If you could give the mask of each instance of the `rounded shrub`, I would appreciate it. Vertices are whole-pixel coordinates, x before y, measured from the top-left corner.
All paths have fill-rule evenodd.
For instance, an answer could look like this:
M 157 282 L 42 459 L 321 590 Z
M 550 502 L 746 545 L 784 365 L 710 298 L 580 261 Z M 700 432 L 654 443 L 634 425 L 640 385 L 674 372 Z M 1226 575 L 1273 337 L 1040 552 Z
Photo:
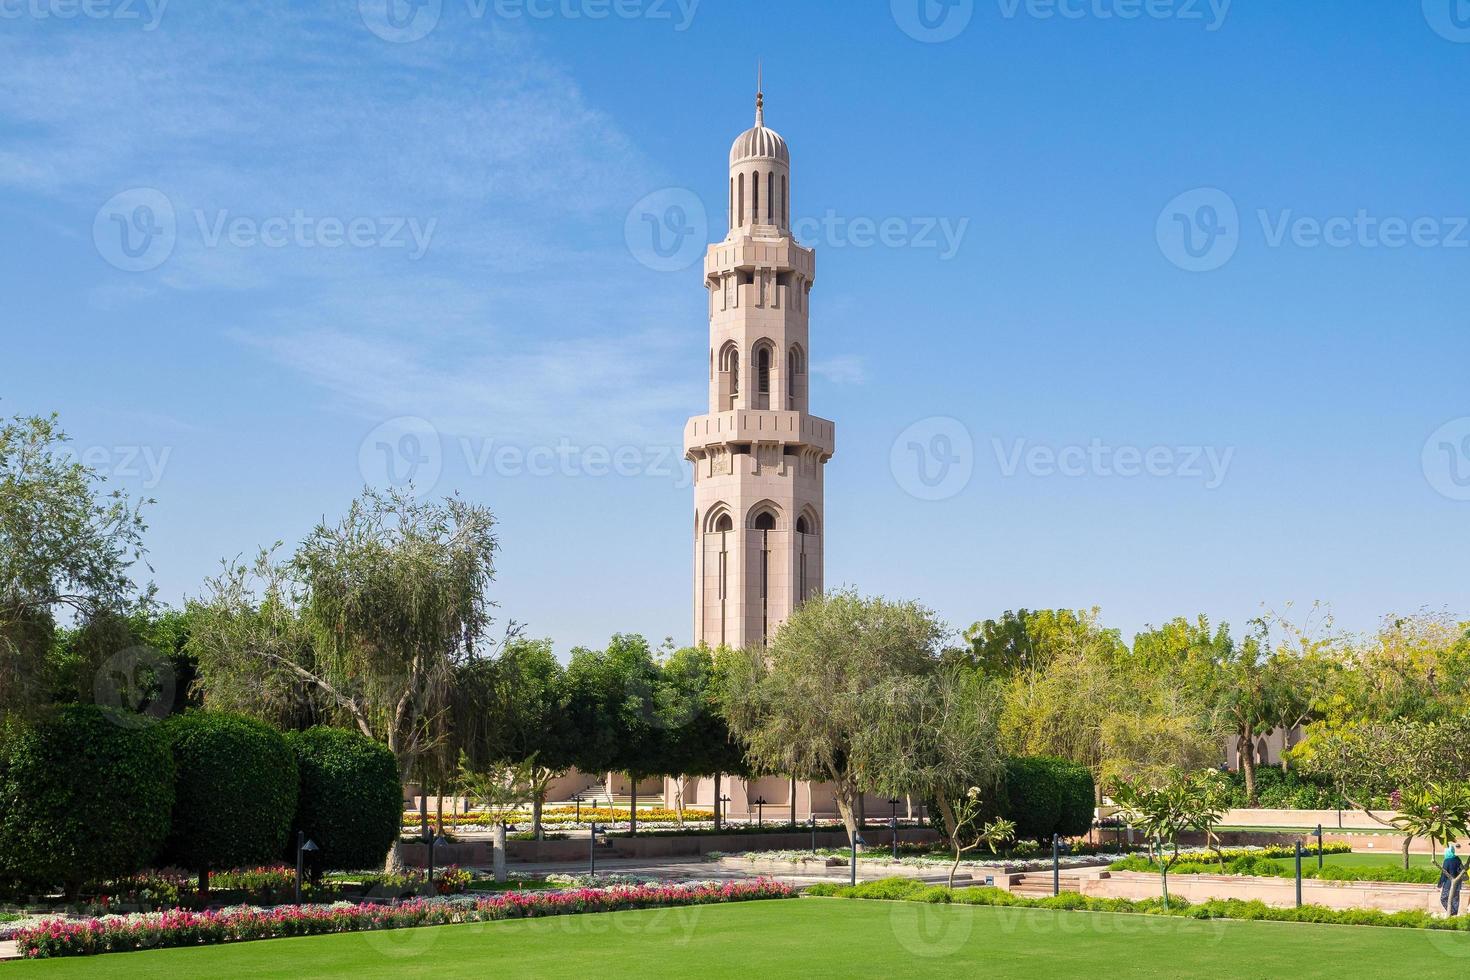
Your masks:
M 0 881 L 12 891 L 64 886 L 68 898 L 75 898 L 83 885 L 132 874 L 154 861 L 168 834 L 174 795 L 174 764 L 159 725 L 142 717 L 92 706 L 66 706 L 10 733 L 0 754 Z
M 200 711 L 172 717 L 162 724 L 172 752 L 176 770 L 172 825 L 163 853 L 168 862 L 202 874 L 210 870 L 272 862 L 282 854 L 296 807 L 298 791 L 297 756 L 281 733 L 258 721 L 235 715 Z
M 302 832 L 320 848 L 314 855 L 313 867 L 321 869 L 357 870 L 381 865 L 402 827 L 402 789 L 394 756 L 386 747 L 355 731 L 337 728 L 318 727 L 286 736 L 296 755 L 299 771 L 299 795 L 292 830 L 287 845 L 287 856 L 293 861 L 296 831 Z
M 1015 822 L 1017 839 L 1048 843 L 1054 833 L 1068 837 L 1084 835 L 1090 828 L 1094 811 L 1094 784 L 1090 771 L 1084 766 L 1059 758 L 1039 757 L 1013 757 L 1006 760 L 1005 815 Z

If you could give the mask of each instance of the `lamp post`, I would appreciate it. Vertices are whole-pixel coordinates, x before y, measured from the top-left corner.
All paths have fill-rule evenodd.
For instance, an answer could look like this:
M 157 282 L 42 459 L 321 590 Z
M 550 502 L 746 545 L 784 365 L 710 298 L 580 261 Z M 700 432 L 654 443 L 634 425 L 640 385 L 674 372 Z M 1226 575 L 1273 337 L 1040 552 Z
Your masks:
M 1301 837 L 1297 837 L 1297 908 L 1301 908 Z
M 718 830 L 721 823 L 722 809 L 727 820 L 728 818 L 728 804 L 732 799 L 727 795 L 722 795 L 716 799 L 716 826 Z
M 811 849 L 814 856 L 817 851 L 816 839 L 817 825 L 817 819 L 815 813 L 810 816 L 811 838 Z
M 762 795 L 754 801 L 758 809 L 758 828 L 763 829 L 763 806 L 767 803 Z
M 1317 839 L 1317 855 L 1319 871 L 1323 868 L 1323 829 L 1320 822 L 1313 832 Z
M 898 841 L 896 809 L 899 802 L 898 798 L 890 798 L 891 814 L 890 820 L 892 840 L 892 855 L 896 862 L 898 858 Z
M 589 836 L 589 878 L 595 878 L 595 860 L 596 847 L 599 841 L 599 832 L 597 823 L 593 820 Z M 603 840 L 606 838 L 605 832 L 603 832 Z
M 1053 888 L 1053 896 L 1059 895 L 1059 850 L 1060 842 L 1059 835 L 1054 833 L 1052 840 Z
M 313 841 L 306 839 L 304 831 L 298 831 L 296 851 L 295 903 L 299 906 L 302 902 L 303 874 L 304 870 L 304 860 L 307 853 L 315 852 L 320 849 Z
M 427 881 L 432 890 L 434 880 L 435 864 L 435 848 L 448 842 L 441 836 L 435 836 L 430 833 L 425 839 L 428 846 Z
M 582 800 L 582 795 L 579 793 L 574 795 L 575 809 L 575 816 L 574 821 L 580 823 L 580 807 Z

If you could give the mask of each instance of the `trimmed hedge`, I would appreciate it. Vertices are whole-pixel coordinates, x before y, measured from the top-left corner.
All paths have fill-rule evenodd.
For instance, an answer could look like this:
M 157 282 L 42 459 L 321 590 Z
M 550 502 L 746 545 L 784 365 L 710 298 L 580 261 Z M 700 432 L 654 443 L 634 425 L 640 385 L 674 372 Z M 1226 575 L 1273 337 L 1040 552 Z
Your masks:
M 262 723 L 242 716 L 200 711 L 173 717 L 161 724 L 173 754 L 176 772 L 172 825 L 163 853 L 168 862 L 196 872 L 271 863 L 282 854 L 299 797 L 296 755 L 281 733 Z
M 380 866 L 399 835 L 402 810 L 402 791 L 394 755 L 384 746 L 354 731 L 338 728 L 316 727 L 285 736 L 296 757 L 299 773 L 299 790 L 295 814 L 283 855 L 294 864 L 296 833 L 301 831 L 320 848 L 312 857 L 312 869 L 354 870 Z
M 1388 912 L 1372 909 L 1334 909 L 1310 904 L 1295 908 L 1276 908 L 1259 901 L 1232 900 L 1210 900 L 1196 904 L 1174 897 L 1165 908 L 1161 899 L 1134 900 L 1085 896 L 1072 892 L 1038 899 L 1025 897 L 999 889 L 984 887 L 953 889 L 940 885 L 928 885 L 910 878 L 889 878 L 852 887 L 828 883 L 810 886 L 804 893 L 808 895 L 843 898 L 910 901 L 927 903 L 1151 914 L 1200 919 L 1263 920 L 1459 931 L 1470 931 L 1470 915 L 1436 917 L 1423 910 Z
M 93 706 L 67 706 L 12 734 L 0 755 L 0 881 L 11 890 L 47 889 L 61 883 L 73 899 L 86 882 L 130 875 L 152 862 L 168 835 L 174 796 L 174 763 L 158 724 L 140 717 Z
M 1049 842 L 1053 834 L 1069 837 L 1082 836 L 1090 830 L 1094 811 L 1095 789 L 1091 773 L 1086 767 L 1063 759 L 1050 757 L 1013 757 L 1006 760 L 1005 801 L 1004 814 L 1016 823 L 1017 840 L 1034 840 L 1044 844 Z

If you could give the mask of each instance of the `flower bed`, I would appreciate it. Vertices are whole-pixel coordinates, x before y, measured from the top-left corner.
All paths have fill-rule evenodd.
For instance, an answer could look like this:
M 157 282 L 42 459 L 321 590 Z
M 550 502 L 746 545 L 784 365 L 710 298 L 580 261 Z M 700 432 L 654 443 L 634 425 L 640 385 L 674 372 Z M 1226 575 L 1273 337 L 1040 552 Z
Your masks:
M 75 921 L 55 920 L 16 933 L 17 950 L 26 958 L 44 958 L 322 934 L 673 906 L 684 906 L 795 896 L 793 888 L 764 878 L 756 881 L 577 889 L 554 892 L 512 892 L 487 897 L 419 899 L 396 905 L 348 904 L 279 907 L 275 909 L 237 908 L 211 912 L 176 911 Z

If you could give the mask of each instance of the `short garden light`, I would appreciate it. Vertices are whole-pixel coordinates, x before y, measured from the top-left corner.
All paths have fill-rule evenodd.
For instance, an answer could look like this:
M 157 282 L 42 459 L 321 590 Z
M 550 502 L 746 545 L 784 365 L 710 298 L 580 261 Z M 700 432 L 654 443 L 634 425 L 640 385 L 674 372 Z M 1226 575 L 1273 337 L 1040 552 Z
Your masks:
M 762 795 L 754 801 L 758 809 L 758 827 L 763 829 L 763 807 L 767 802 Z
M 296 854 L 295 903 L 300 906 L 302 899 L 302 890 L 305 854 L 319 851 L 318 845 L 306 838 L 304 831 L 298 831 Z
M 890 798 L 891 814 L 890 820 L 892 839 L 892 856 L 896 861 L 898 858 L 898 841 L 896 809 L 899 802 L 898 798 Z
M 1319 823 L 1313 832 L 1317 839 L 1317 855 L 1319 870 L 1323 868 L 1323 829 L 1321 824 Z
M 726 820 L 728 820 L 728 805 L 731 799 L 728 795 L 722 795 L 716 799 L 716 828 L 720 826 L 722 811 Z

